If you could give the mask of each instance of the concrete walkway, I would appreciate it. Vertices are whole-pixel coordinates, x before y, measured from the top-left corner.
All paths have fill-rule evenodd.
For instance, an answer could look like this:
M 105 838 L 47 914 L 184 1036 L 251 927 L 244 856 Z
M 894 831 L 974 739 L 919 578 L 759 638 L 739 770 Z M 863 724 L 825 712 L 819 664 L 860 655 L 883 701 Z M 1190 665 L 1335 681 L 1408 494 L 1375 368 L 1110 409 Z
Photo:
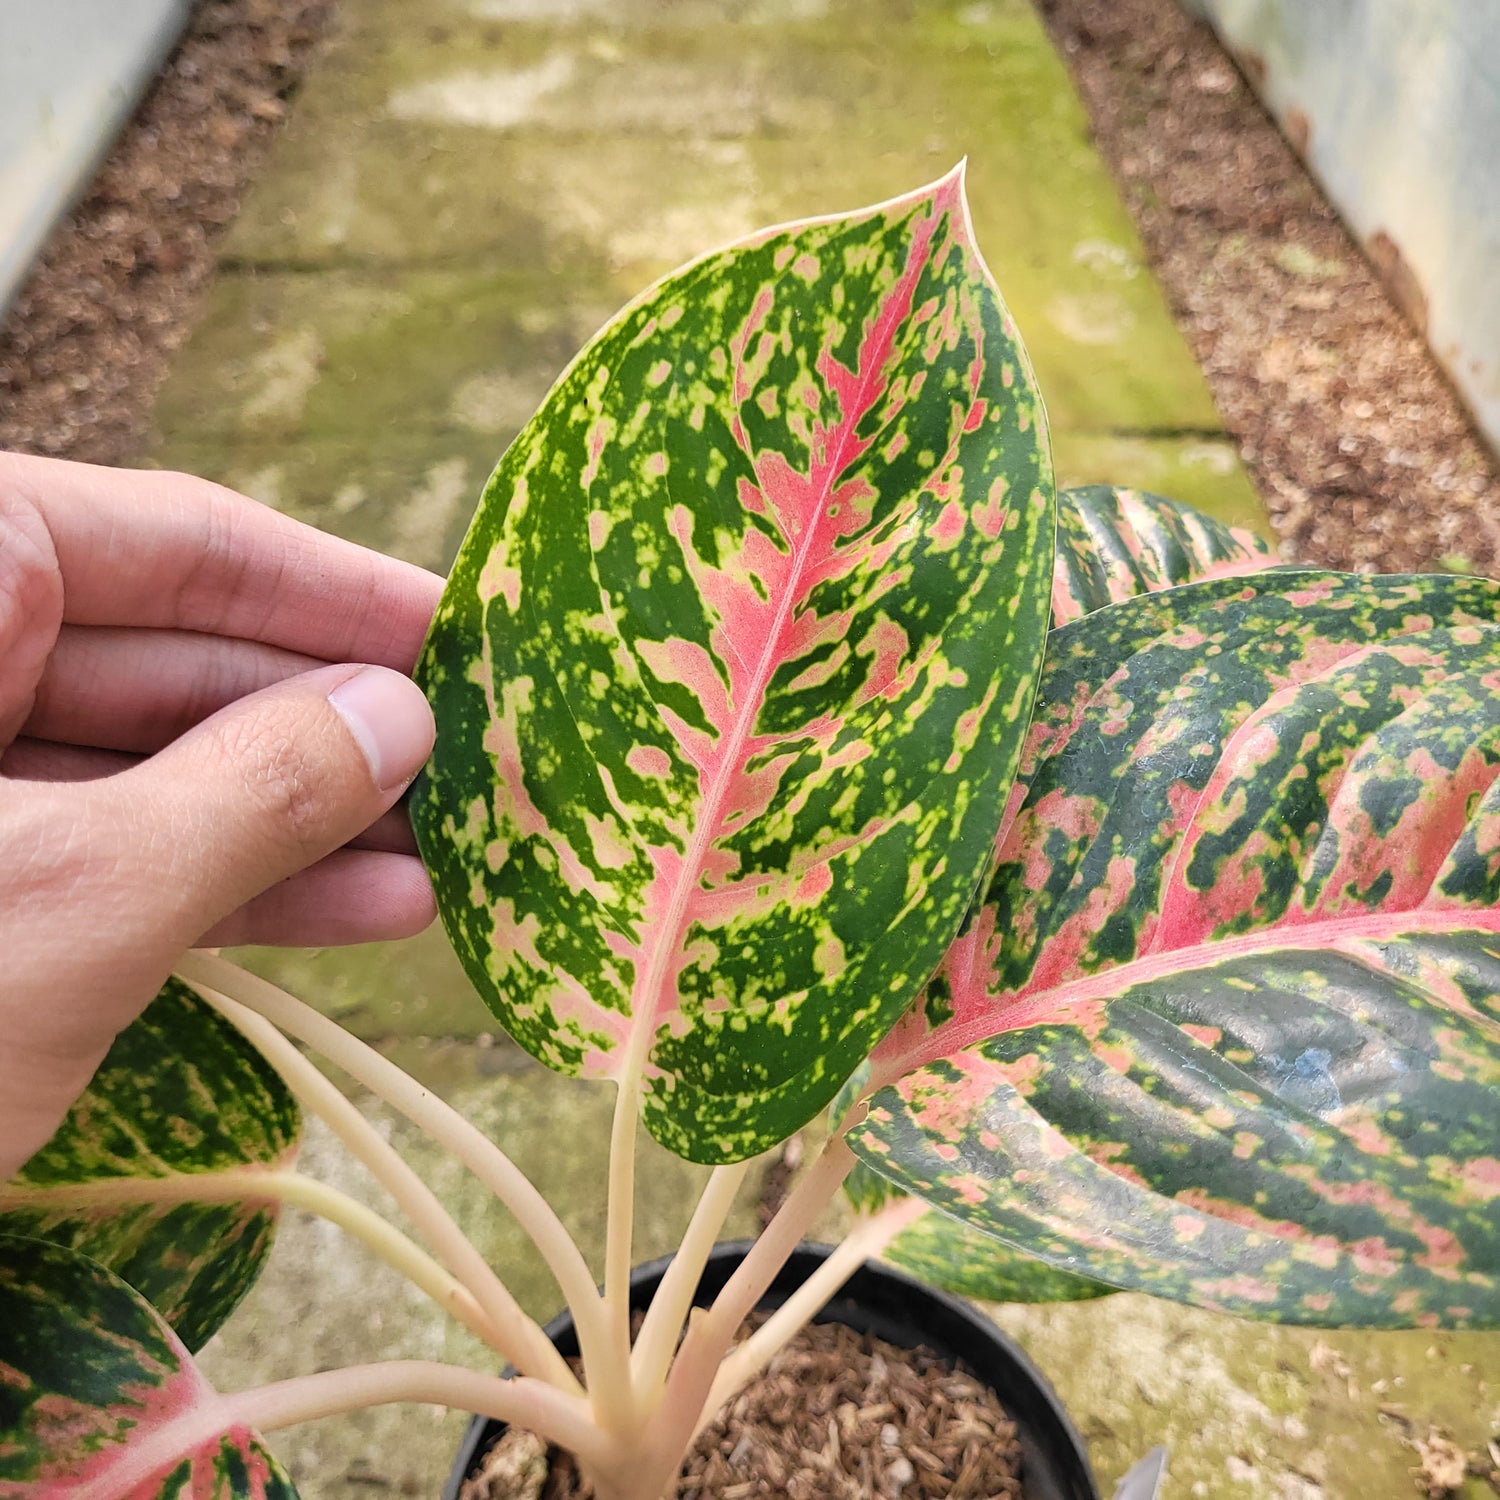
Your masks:
M 1058 61 L 1022 0 L 910 7 L 891 0 L 682 0 L 471 0 L 428 7 L 364 0 L 344 7 L 339 45 L 309 83 L 269 174 L 253 195 L 226 248 L 222 283 L 162 405 L 160 458 L 225 476 L 306 516 L 441 566 L 458 542 L 479 482 L 570 355 L 617 306 L 677 262 L 764 224 L 874 202 L 937 176 L 965 155 L 978 238 L 1029 343 L 1054 426 L 1058 464 L 1065 482 L 1105 480 L 1159 489 L 1241 521 L 1260 514 L 1196 369 L 1168 316 Z
M 441 0 L 347 0 L 335 46 L 309 78 L 283 142 L 230 237 L 204 318 L 162 399 L 153 460 L 219 478 L 325 527 L 440 569 L 451 559 L 486 473 L 576 348 L 631 294 L 686 257 L 766 223 L 873 202 L 936 176 L 965 154 L 979 239 L 1035 355 L 1065 482 L 1112 481 L 1159 489 L 1254 525 L 1259 510 L 1096 154 L 1060 63 L 1024 0 L 675 0 Z M 1364 1339 L 1269 1331 L 1130 1297 L 1076 1307 L 1001 1312 L 1075 1407 L 1106 1486 L 1157 1441 L 1175 1450 L 1166 1500 L 1401 1496 L 1413 1458 L 1375 1412 L 1380 1399 L 1406 1401 L 1414 1421 L 1441 1420 L 1475 1441 L 1495 1413 L 1493 1340 L 1398 1335 Z M 541 1073 L 500 1040 L 436 934 L 414 943 L 341 954 L 261 955 L 253 961 L 395 1053 L 502 1139 L 556 1202 L 592 1257 L 600 1250 L 606 1097 Z M 461 1354 L 461 1342 L 333 1231 L 295 1219 L 286 1226 L 267 1277 L 209 1355 L 212 1374 L 229 1387 L 357 1359 Z M 286 1434 L 274 1444 L 318 1500 L 434 1493 L 462 1419 L 391 1409 Z M 555 1310 L 556 1292 L 528 1266 L 518 1236 L 470 1185 L 414 1147 L 436 1186 L 539 1315 Z M 699 1171 L 653 1151 L 643 1177 L 642 1258 L 664 1248 L 681 1225 Z M 316 1133 L 310 1159 L 354 1192 L 363 1188 Z M 405 1130 L 368 1106 L 401 1145 Z

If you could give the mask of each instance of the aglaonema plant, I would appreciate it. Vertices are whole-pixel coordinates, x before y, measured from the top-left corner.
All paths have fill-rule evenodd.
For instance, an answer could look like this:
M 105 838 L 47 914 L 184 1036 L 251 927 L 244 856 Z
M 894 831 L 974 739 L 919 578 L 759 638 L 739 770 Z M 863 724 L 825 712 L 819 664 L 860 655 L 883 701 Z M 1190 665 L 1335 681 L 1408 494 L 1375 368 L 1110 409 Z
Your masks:
M 774 229 L 689 265 L 629 305 L 577 358 L 499 465 L 455 566 L 419 670 L 439 716 L 438 746 L 411 809 L 448 932 L 476 987 L 516 1041 L 556 1072 L 616 1084 L 602 1286 L 546 1203 L 494 1142 L 330 1020 L 214 955 L 197 953 L 119 1045 L 55 1138 L 0 1195 L 0 1496 L 292 1495 L 258 1433 L 383 1400 L 434 1400 L 517 1422 L 572 1450 L 605 1500 L 650 1500 L 666 1491 L 695 1432 L 871 1254 L 980 1297 L 1050 1299 L 1131 1287 L 1229 1312 L 1313 1324 L 1484 1327 L 1500 1323 L 1500 584 L 1457 577 L 1371 578 L 1269 566 L 1264 545 L 1161 498 L 1102 486 L 1054 496 L 1043 414 L 1021 343 L 973 242 L 959 174 L 876 209 Z M 516 1376 L 399 1360 L 219 1395 L 190 1359 L 254 1278 L 285 1202 L 336 1221 L 485 1341 Z M 580 1381 L 409 1167 L 289 1036 L 427 1128 L 527 1229 L 574 1317 L 583 1357 Z M 713 1168 L 679 1251 L 633 1340 L 628 1300 L 636 1120 L 669 1148 Z M 751 1163 L 831 1105 L 828 1140 L 714 1303 L 689 1314 L 699 1274 Z M 298 1107 L 323 1119 L 387 1190 L 425 1245 L 295 1167 Z M 802 1291 L 737 1347 L 734 1335 L 796 1243 L 843 1188 L 855 1226 Z

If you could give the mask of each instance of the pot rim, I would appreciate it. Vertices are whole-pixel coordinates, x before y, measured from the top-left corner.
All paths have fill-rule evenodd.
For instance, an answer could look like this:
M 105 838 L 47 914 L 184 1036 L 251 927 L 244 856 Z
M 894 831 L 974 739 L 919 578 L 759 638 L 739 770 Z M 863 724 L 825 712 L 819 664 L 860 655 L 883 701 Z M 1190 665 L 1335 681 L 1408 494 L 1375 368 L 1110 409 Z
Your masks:
M 997 1394 L 1016 1426 L 1033 1483 L 1045 1486 L 1026 1500 L 1102 1500 L 1082 1438 L 1047 1379 L 1011 1336 L 964 1300 L 879 1261 L 866 1260 L 811 1321 L 839 1321 L 911 1349 L 920 1343 L 965 1366 Z M 441 1500 L 457 1500 L 464 1479 L 506 1424 L 476 1415 L 465 1431 Z M 778 1307 L 833 1248 L 825 1244 L 804 1241 L 791 1255 L 757 1306 Z M 716 1293 L 754 1241 L 720 1241 L 711 1252 L 696 1295 Z M 633 1308 L 648 1301 L 674 1257 L 670 1254 L 634 1267 L 630 1280 Z M 566 1354 L 576 1353 L 572 1316 L 565 1310 L 547 1324 L 543 1332 Z M 850 1318 L 864 1309 L 861 1323 Z

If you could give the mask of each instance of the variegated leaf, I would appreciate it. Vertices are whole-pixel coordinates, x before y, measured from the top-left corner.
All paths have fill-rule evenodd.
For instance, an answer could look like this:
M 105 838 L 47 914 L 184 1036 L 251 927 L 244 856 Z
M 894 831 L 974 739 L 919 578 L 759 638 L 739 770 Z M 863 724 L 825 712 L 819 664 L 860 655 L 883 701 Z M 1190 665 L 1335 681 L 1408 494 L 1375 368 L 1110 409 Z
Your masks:
M 869 211 L 771 230 L 680 270 L 621 313 L 583 352 L 500 463 L 455 566 L 419 670 L 439 717 L 438 747 L 412 811 L 450 937 L 480 991 L 515 1038 L 545 1063 L 568 1074 L 645 1081 L 644 1115 L 655 1136 L 700 1161 L 745 1157 L 784 1137 L 823 1105 L 915 994 L 955 932 L 988 856 L 1032 701 L 1048 604 L 1054 505 L 1043 416 L 1020 341 L 974 245 L 958 173 L 928 188 Z
M 158 1309 L 190 1348 L 204 1344 L 253 1283 L 271 1243 L 276 1207 L 253 1197 L 254 1176 L 266 1167 L 287 1165 L 296 1149 L 298 1109 L 278 1076 L 238 1031 L 174 979 L 136 1022 L 118 1037 L 86 1093 L 78 1100 L 49 1144 L 0 1190 L 0 1230 L 54 1240 L 99 1261 L 131 1284 Z M 121 1200 L 142 1182 L 210 1172 L 244 1174 L 246 1201 L 212 1203 L 142 1203 Z
M 1372 578 L 1290 571 L 1201 583 L 1103 610 L 1055 633 L 1021 777 L 1025 795 L 1001 837 L 1000 861 L 977 919 L 948 955 L 921 1003 L 876 1052 L 870 1119 L 851 1134 L 856 1151 L 887 1177 L 975 1227 L 1073 1272 L 1218 1308 L 1305 1323 L 1497 1325 L 1500 1316 L 1500 585 L 1470 578 Z
M 0 1500 L 265 1500 L 295 1500 L 295 1488 L 252 1431 L 230 1420 L 183 1345 L 140 1295 L 97 1263 L 50 1242 L 0 1235 Z
M 879 1258 L 932 1284 L 966 1297 L 995 1302 L 1046 1302 L 1084 1300 L 1110 1293 L 1114 1288 L 1057 1269 L 1025 1253 L 1012 1250 L 960 1220 L 927 1205 L 922 1212 L 882 1249 Z M 905 1196 L 893 1184 L 860 1162 L 845 1181 L 845 1192 L 858 1213 L 871 1214 Z
M 1058 627 L 1108 604 L 1204 578 L 1244 575 L 1264 570 L 1273 561 L 1269 546 L 1249 531 L 1228 526 L 1185 504 L 1148 492 L 1101 484 L 1059 490 L 1051 624 Z M 998 1300 L 1062 1300 L 1098 1294 L 1102 1287 L 998 1248 L 993 1240 L 964 1229 L 958 1222 L 944 1215 L 924 1217 L 887 1252 L 886 1258 L 956 1292 Z M 892 1183 L 869 1174 L 889 1196 L 897 1193 Z M 979 1289 L 984 1285 L 1013 1289 L 1013 1296 Z M 849 1197 L 858 1204 L 861 1190 L 846 1184 Z M 971 920 L 982 903 L 982 891 L 969 911 Z
M 1196 580 L 1256 573 L 1276 562 L 1268 544 L 1244 528 L 1231 527 L 1184 504 L 1149 492 L 1106 485 L 1090 485 L 1059 491 L 1057 541 L 1052 600 L 1052 625 L 1063 625 L 1105 605 Z

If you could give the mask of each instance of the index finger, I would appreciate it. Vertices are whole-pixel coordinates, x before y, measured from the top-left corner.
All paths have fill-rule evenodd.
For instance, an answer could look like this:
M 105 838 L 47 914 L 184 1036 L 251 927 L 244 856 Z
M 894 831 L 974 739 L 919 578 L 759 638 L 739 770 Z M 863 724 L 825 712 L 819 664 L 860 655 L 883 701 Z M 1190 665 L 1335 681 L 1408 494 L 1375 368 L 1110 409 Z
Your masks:
M 50 532 L 64 581 L 64 619 L 70 624 L 174 628 L 258 641 L 329 661 L 358 661 L 411 670 L 444 585 L 441 579 L 425 570 L 320 532 L 221 486 L 182 473 L 113 469 L 14 454 L 0 454 L 0 486 L 35 506 Z

